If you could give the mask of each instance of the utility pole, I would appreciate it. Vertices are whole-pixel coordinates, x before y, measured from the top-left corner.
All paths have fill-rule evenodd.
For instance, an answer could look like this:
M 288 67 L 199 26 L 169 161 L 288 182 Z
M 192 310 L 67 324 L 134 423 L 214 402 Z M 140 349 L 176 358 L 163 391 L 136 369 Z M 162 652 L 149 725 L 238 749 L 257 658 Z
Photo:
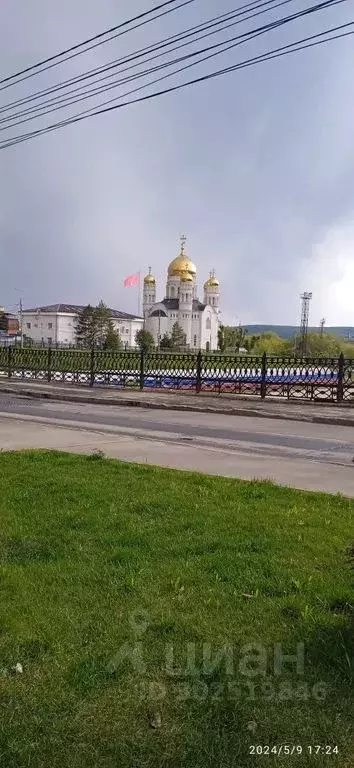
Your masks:
M 321 338 L 323 337 L 324 333 L 325 319 L 326 318 L 322 318 L 320 322 L 320 334 Z
M 22 298 L 20 298 L 20 305 L 19 303 L 20 309 L 20 342 L 21 350 L 23 347 L 23 311 Z
M 161 312 L 159 309 L 158 322 L 158 351 L 160 352 L 161 334 Z
M 22 289 L 14 288 L 15 291 L 20 294 L 20 299 L 19 304 L 16 304 L 16 306 L 19 306 L 20 329 L 20 345 L 22 349 L 23 347 L 23 308 L 22 297 L 23 291 Z

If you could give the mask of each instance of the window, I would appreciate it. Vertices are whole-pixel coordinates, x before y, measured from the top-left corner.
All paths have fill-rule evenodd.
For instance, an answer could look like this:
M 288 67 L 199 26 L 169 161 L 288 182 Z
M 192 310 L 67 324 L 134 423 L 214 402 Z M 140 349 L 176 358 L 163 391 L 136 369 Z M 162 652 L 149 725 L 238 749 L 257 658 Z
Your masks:
M 27 329 L 31 329 L 31 323 L 29 322 L 30 323 L 26 323 L 26 325 Z
M 48 345 L 51 345 L 52 343 L 52 337 L 48 337 L 47 340 Z
M 125 332 L 126 332 L 127 335 L 129 333 L 129 329 L 127 328 Z
M 53 325 L 52 322 L 48 322 L 48 329 L 52 329 Z
M 197 335 L 194 335 L 194 347 L 198 346 L 197 345 Z
M 211 328 L 211 319 L 209 316 L 206 321 L 206 329 L 210 330 Z
M 36 322 L 34 325 L 34 328 L 38 328 L 38 324 Z

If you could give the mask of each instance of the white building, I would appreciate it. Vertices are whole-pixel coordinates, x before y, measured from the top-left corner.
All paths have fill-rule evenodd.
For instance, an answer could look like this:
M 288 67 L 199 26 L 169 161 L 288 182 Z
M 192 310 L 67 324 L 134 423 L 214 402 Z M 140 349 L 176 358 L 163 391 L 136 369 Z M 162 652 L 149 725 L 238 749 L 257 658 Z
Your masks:
M 220 325 L 219 311 L 220 293 L 220 283 L 212 272 L 204 285 L 204 292 L 203 303 L 198 299 L 197 278 L 197 268 L 185 253 L 185 238 L 181 237 L 181 253 L 169 264 L 168 271 L 165 298 L 159 303 L 156 299 L 156 280 L 150 271 L 144 280 L 143 299 L 143 310 L 146 330 L 151 332 L 157 345 L 166 333 L 170 336 L 173 326 L 177 322 L 181 326 L 186 336 L 186 345 L 191 349 L 213 351 L 218 349 L 218 332 Z
M 56 346 L 76 345 L 76 329 L 77 319 L 84 307 L 78 305 L 57 304 L 22 310 L 22 334 L 37 343 Z M 130 348 L 136 347 L 135 335 L 143 326 L 143 319 L 130 314 L 110 309 L 112 319 L 114 327 L 118 332 L 125 347 Z

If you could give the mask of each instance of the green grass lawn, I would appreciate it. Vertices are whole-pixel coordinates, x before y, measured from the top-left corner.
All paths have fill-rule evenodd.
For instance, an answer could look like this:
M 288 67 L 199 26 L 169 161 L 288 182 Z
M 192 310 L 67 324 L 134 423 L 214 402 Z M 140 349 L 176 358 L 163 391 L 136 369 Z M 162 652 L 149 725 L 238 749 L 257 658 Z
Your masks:
M 45 452 L 0 453 L 0 765 L 6 768 L 156 768 L 247 768 L 251 766 L 352 766 L 353 747 L 352 720 L 353 597 L 351 561 L 354 502 L 344 498 L 278 488 L 268 483 L 251 483 L 120 463 L 104 459 Z M 302 755 L 252 755 L 252 745 L 302 747 Z M 304 669 L 292 663 L 274 666 L 275 644 L 281 644 L 282 653 L 301 656 L 301 642 L 304 646 Z M 339 756 L 309 755 L 310 745 L 338 746 Z M 10 670 L 19 662 L 23 667 L 23 675 Z

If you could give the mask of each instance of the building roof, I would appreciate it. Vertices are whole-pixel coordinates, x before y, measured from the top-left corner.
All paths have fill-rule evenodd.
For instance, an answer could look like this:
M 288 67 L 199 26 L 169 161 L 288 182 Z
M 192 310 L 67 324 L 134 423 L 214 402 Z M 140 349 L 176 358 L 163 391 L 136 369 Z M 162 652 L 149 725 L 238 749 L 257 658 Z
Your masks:
M 61 303 L 55 304 L 37 307 L 23 310 L 24 314 L 29 313 L 37 314 L 40 313 L 63 314 L 80 314 L 85 309 L 85 305 L 76 305 Z M 135 315 L 134 315 L 116 310 L 111 308 L 108 308 L 111 314 L 112 318 L 117 319 L 133 320 L 134 319 L 143 319 Z
M 171 310 L 179 310 L 179 298 L 166 298 L 160 302 L 166 309 Z M 206 305 L 202 303 L 198 300 L 194 298 L 192 308 L 194 312 L 199 311 L 204 311 Z

